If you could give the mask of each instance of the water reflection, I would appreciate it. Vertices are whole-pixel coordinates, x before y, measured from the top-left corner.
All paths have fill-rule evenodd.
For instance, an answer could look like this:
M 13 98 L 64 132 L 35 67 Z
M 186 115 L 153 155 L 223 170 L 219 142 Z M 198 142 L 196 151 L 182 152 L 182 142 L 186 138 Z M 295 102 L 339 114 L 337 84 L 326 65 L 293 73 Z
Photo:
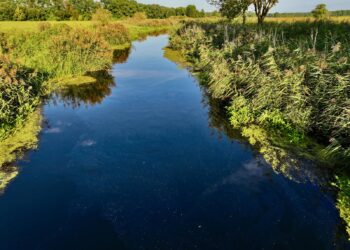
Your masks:
M 114 50 L 113 55 L 113 63 L 119 63 L 117 64 L 125 63 L 127 60 L 131 52 L 131 47 L 126 47 L 128 48 L 122 49 Z
M 273 131 L 268 131 L 263 128 L 256 125 L 249 125 L 238 130 L 232 128 L 228 118 L 224 103 L 209 97 L 205 91 L 203 91 L 203 102 L 209 111 L 209 126 L 214 129 L 220 134 L 224 134 L 233 140 L 238 141 L 243 145 L 253 148 L 257 153 L 256 157 L 262 156 L 265 161 L 272 167 L 275 172 L 283 175 L 287 178 L 296 182 L 300 182 L 304 183 L 309 181 L 321 185 L 328 185 L 330 178 L 330 174 L 329 169 L 299 155 L 297 152 L 290 150 L 282 145 L 276 145 L 271 138 L 276 137 L 276 135 L 272 135 Z
M 0 195 L 2 195 L 3 194 L 6 187 L 10 182 L 12 180 L 18 175 L 18 171 L 17 167 L 12 166 L 8 166 L 4 165 L 6 166 L 2 166 L 0 172 Z
M 18 174 L 18 169 L 14 162 L 17 159 L 22 159 L 27 151 L 37 148 L 38 142 L 38 135 L 41 129 L 41 121 L 42 119 L 41 110 L 37 110 L 28 116 L 26 123 L 21 125 L 17 127 L 13 134 L 8 137 L 0 142 L 0 194 L 2 194 L 7 186 Z
M 168 34 L 169 30 L 165 28 L 163 29 L 158 30 L 151 32 L 146 32 L 142 34 L 139 34 L 137 41 L 144 41 L 149 37 L 156 37 L 162 35 Z
M 202 90 L 203 96 L 203 103 L 208 109 L 209 126 L 221 137 L 227 136 L 234 141 L 239 141 L 240 145 L 252 148 L 255 153 L 254 159 L 246 164 L 243 168 L 227 177 L 215 185 L 207 192 L 211 193 L 223 186 L 234 184 L 247 189 L 251 189 L 257 186 L 255 182 L 260 182 L 262 176 L 269 179 L 273 174 L 272 172 L 282 175 L 296 183 L 312 183 L 320 188 L 321 191 L 331 196 L 335 200 L 337 195 L 337 207 L 344 222 L 340 221 L 335 229 L 333 236 L 334 242 L 346 242 L 346 238 L 350 235 L 350 224 L 349 213 L 350 201 L 348 194 L 350 190 L 350 182 L 348 177 L 344 176 L 337 179 L 336 184 L 338 191 L 338 195 L 333 185 L 329 185 L 333 182 L 334 171 L 321 164 L 304 157 L 297 153 L 299 150 L 293 150 L 287 147 L 283 147 L 283 143 L 277 145 L 270 139 L 277 136 L 272 135 L 273 131 L 268 131 L 256 125 L 249 125 L 238 130 L 234 129 L 231 125 L 225 107 L 226 105 L 220 101 L 210 98 L 203 86 Z M 342 244 L 338 245 L 334 245 L 335 249 L 344 249 Z
M 91 83 L 84 84 L 78 85 L 69 85 L 64 88 L 56 93 L 56 98 L 53 98 L 53 102 L 61 101 L 65 105 L 74 108 L 80 107 L 82 105 L 87 105 L 85 106 L 100 104 L 103 100 L 103 99 L 111 94 L 111 90 L 115 85 L 113 78 L 107 71 L 99 71 L 97 72 L 89 73 L 89 77 L 90 76 L 96 79 L 96 81 Z

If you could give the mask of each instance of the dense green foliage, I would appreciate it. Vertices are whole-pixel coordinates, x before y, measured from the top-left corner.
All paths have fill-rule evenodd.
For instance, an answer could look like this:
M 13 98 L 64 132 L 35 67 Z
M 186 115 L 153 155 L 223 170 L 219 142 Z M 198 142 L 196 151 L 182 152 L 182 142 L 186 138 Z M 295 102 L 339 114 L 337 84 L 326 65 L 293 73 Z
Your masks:
M 339 189 L 339 191 L 337 199 L 337 207 L 340 211 L 340 215 L 344 220 L 347 224 L 347 231 L 350 236 L 350 178 L 344 175 L 336 177 L 336 183 L 333 184 Z
M 110 11 L 115 18 L 131 17 L 137 12 L 145 12 L 148 18 L 167 18 L 171 16 L 184 16 L 188 14 L 185 7 L 174 8 L 166 7 L 154 4 L 151 5 L 141 4 L 133 0 L 103 0 L 99 1 L 89 0 L 42 0 L 38 1 L 16 0 L 0 0 L 0 20 L 13 20 L 17 21 L 32 20 L 90 20 L 94 12 L 98 9 L 103 7 Z M 206 14 L 203 12 L 199 12 L 195 7 L 193 12 L 191 12 L 191 17 L 199 17 Z
M 188 24 L 181 29 L 176 36 L 172 36 L 171 45 L 176 49 L 181 49 L 193 62 L 197 69 L 201 71 L 208 85 L 208 90 L 213 97 L 231 103 L 229 110 L 232 125 L 236 127 L 252 124 L 279 131 L 289 139 L 291 143 L 299 144 L 307 134 L 313 136 L 323 143 L 331 145 L 325 152 L 327 158 L 338 156 L 342 164 L 350 162 L 343 159 L 349 157 L 350 119 L 350 69 L 349 58 L 350 48 L 348 44 L 350 28 L 349 24 L 328 23 L 269 24 L 262 27 L 251 25 L 244 27 L 239 25 L 207 24 Z
M 209 0 L 210 3 L 217 6 L 221 14 L 229 19 L 233 19 L 241 14 L 243 18 L 243 25 L 246 21 L 246 14 L 250 6 L 254 7 L 254 12 L 256 16 L 258 23 L 262 24 L 270 11 L 278 2 L 278 0 Z
M 7 136 L 9 129 L 21 123 L 29 113 L 33 112 L 39 103 L 42 92 L 42 84 L 46 77 L 45 75 L 25 67 L 20 66 L 11 62 L 2 55 L 0 58 L 0 140 Z
M 248 7 L 252 4 L 252 0 L 210 0 L 210 3 L 218 7 L 221 14 L 229 19 L 233 19 L 242 14 L 243 18 L 243 23 L 245 23 L 246 19 L 246 13 L 248 9 Z
M 316 6 L 316 7 L 312 12 L 313 17 L 317 20 L 320 21 L 327 19 L 329 16 L 329 10 L 328 12 L 327 8 L 325 4 L 320 4 Z
M 41 71 L 46 72 L 52 77 L 59 77 L 75 75 L 80 75 L 88 71 L 92 71 L 107 67 L 111 61 L 112 51 L 102 35 L 106 33 L 105 26 L 101 26 L 96 32 L 85 29 L 76 29 L 72 28 L 67 25 L 61 25 L 50 27 L 50 24 L 46 29 L 44 25 L 40 32 L 21 33 L 9 36 L 8 43 L 9 53 L 11 57 L 27 67 L 37 69 Z

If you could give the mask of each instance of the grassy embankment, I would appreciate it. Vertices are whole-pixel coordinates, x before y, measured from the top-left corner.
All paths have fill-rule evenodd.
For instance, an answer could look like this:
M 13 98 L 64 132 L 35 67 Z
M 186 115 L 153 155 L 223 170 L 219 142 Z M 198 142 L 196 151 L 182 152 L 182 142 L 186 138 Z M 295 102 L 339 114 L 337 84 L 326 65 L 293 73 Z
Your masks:
M 227 111 L 231 126 L 240 130 L 242 135 L 254 146 L 258 149 L 268 163 L 278 172 L 292 178 L 291 173 L 303 166 L 303 159 L 311 160 L 334 169 L 335 173 L 342 175 L 335 181 L 340 190 L 338 204 L 342 217 L 348 222 L 350 234 L 350 208 L 349 179 L 346 175 L 350 162 L 350 47 L 350 24 L 342 22 L 328 22 L 320 23 L 299 21 L 292 23 L 267 22 L 263 27 L 250 23 L 246 26 L 235 24 L 197 22 L 184 25 L 171 39 L 171 48 L 180 51 L 192 65 L 193 70 L 199 72 L 202 81 L 211 97 L 220 101 Z
M 149 34 L 161 32 L 175 27 L 177 20 L 137 20 L 130 19 L 122 21 L 115 21 L 104 24 L 96 22 L 0 22 L 0 192 L 9 181 L 17 175 L 17 169 L 9 164 L 19 157 L 25 149 L 36 148 L 37 136 L 40 130 L 40 113 L 38 109 L 42 99 L 54 90 L 73 84 L 92 84 L 96 81 L 90 72 L 108 69 L 112 62 L 114 49 L 129 47 L 132 40 L 143 38 Z

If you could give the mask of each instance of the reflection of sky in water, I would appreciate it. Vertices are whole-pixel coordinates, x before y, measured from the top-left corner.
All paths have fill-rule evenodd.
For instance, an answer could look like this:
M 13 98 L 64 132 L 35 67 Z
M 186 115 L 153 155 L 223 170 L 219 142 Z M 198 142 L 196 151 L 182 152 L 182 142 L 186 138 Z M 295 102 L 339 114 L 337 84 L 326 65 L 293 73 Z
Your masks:
M 86 108 L 68 108 L 58 101 L 58 105 L 45 105 L 44 112 L 50 126 L 46 131 L 59 129 L 60 133 L 43 133 L 38 151 L 31 153 L 29 162 L 21 162 L 22 171 L 0 200 L 0 235 L 1 249 L 218 249 L 323 249 L 348 249 L 348 244 L 341 239 L 340 221 L 330 195 L 311 183 L 295 183 L 282 175 L 275 174 L 258 153 L 223 134 L 219 140 L 218 134 L 208 124 L 210 109 L 204 106 L 202 93 L 186 70 L 181 70 L 173 63 L 163 58 L 162 48 L 167 44 L 167 36 L 163 36 L 136 43 L 131 55 L 126 63 L 113 66 L 112 73 L 117 79 L 117 86 L 108 85 L 111 91 Z
M 122 69 L 115 72 L 115 77 L 122 78 L 142 78 L 140 79 L 149 78 L 158 78 L 161 80 L 166 80 L 164 79 L 173 80 L 181 77 L 178 73 L 170 71 L 168 72 L 153 70 L 132 70 Z
M 61 129 L 57 127 L 52 127 L 54 128 L 48 128 L 44 130 L 44 133 L 52 134 L 56 133 L 60 133 L 61 131 Z
M 96 143 L 96 141 L 90 139 L 86 139 L 88 140 L 85 140 L 81 142 L 81 146 L 85 147 L 89 147 L 95 145 Z

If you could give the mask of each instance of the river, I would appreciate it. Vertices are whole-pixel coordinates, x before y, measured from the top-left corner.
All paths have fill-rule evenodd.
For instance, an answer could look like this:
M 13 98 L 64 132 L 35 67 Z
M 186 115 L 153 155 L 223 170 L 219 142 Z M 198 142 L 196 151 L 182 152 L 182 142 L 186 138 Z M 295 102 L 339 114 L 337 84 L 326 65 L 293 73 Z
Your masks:
M 27 154 L 24 160 L 18 162 L 20 173 L 8 186 L 0 198 L 0 250 L 35 249 L 240 249 L 350 249 L 344 226 L 335 207 L 333 191 L 318 182 L 325 176 L 309 169 L 305 178 L 296 179 L 274 170 L 253 147 L 220 124 L 217 112 L 194 77 L 188 71 L 165 58 L 163 48 L 168 44 L 168 35 L 162 35 L 134 43 L 129 55 L 121 55 L 112 68 L 110 77 L 105 77 L 98 85 L 81 89 L 70 88 L 53 97 L 43 107 L 45 125 L 40 135 L 39 149 Z

